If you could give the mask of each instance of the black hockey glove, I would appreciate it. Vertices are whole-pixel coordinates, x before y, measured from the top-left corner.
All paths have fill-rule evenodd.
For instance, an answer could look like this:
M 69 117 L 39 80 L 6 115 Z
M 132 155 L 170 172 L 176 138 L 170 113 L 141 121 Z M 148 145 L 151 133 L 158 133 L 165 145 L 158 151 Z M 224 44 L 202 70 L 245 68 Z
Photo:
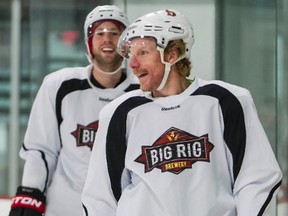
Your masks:
M 13 197 L 10 211 L 9 216 L 40 216 L 44 215 L 45 210 L 46 198 L 44 194 L 39 190 L 35 188 L 32 188 L 19 186 L 17 189 L 17 194 Z

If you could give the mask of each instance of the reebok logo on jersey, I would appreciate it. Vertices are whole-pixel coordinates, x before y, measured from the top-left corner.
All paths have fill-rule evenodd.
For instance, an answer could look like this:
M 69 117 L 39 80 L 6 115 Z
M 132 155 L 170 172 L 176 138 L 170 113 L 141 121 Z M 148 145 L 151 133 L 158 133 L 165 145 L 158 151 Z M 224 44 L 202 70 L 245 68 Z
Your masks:
M 96 133 L 98 129 L 98 121 L 95 121 L 95 122 L 88 124 L 90 125 L 85 126 L 78 124 L 76 130 L 70 133 L 76 138 L 76 143 L 77 147 L 86 146 L 87 146 L 92 150 L 96 134 Z
M 178 106 L 167 107 L 163 107 L 162 106 L 161 111 L 167 111 L 176 109 L 180 108 L 180 105 L 176 105 Z
M 184 169 L 192 168 L 192 164 L 199 161 L 206 162 L 210 162 L 210 153 L 214 147 L 213 143 L 209 143 L 208 134 L 198 137 L 176 128 L 172 127 L 165 132 L 161 137 L 154 142 L 152 146 L 142 146 L 142 154 L 134 161 L 141 163 L 145 165 L 145 172 L 149 172 L 156 168 L 161 169 L 162 172 L 171 172 L 175 174 L 180 174 Z
M 114 99 L 106 98 L 99 97 L 99 100 L 102 101 L 106 102 L 110 102 Z

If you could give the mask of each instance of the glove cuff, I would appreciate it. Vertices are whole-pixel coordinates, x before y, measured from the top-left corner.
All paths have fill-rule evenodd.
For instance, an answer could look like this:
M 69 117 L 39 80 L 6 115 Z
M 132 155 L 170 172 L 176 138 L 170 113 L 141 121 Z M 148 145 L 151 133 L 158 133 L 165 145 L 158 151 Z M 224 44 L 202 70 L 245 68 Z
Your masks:
M 19 186 L 17 190 L 16 197 L 15 195 L 12 199 L 11 209 L 16 208 L 29 208 L 37 211 L 43 213 L 45 212 L 45 205 L 46 199 L 44 194 L 39 190 L 35 188 L 31 188 L 27 187 Z

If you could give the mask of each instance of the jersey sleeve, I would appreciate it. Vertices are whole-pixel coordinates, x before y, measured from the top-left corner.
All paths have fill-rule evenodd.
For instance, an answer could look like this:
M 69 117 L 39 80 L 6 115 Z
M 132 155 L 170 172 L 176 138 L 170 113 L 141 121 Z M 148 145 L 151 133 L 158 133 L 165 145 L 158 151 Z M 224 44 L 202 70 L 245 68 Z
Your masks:
M 93 147 L 85 183 L 82 195 L 82 200 L 84 211 L 84 215 L 89 216 L 95 215 L 104 216 L 115 216 L 116 214 L 117 202 L 113 194 L 111 186 L 111 182 L 109 177 L 108 170 L 106 154 L 106 140 L 109 122 L 109 117 L 103 113 L 105 109 L 104 107 L 100 113 L 99 120 L 99 126 Z
M 269 209 L 269 204 L 273 196 L 281 184 L 282 174 L 270 144 L 259 119 L 257 113 L 253 100 L 249 92 L 244 96 L 239 98 L 243 108 L 246 128 L 246 146 L 243 161 L 238 175 L 234 183 L 234 189 L 233 191 L 236 203 L 237 212 L 239 216 L 260 215 L 268 215 Z
M 59 135 L 59 127 L 55 111 L 56 93 L 57 89 L 51 82 L 47 82 L 47 76 L 43 82 L 37 94 L 32 107 L 26 131 L 23 144 L 20 150 L 20 155 L 25 161 L 22 180 L 22 185 L 28 187 L 36 188 L 44 192 L 49 183 L 54 172 L 58 156 L 61 146 Z

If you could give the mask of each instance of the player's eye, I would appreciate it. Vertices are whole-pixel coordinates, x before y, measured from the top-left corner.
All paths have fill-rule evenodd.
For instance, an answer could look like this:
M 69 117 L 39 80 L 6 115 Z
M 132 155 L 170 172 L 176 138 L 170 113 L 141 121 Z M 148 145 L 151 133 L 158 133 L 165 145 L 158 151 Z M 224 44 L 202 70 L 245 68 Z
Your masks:
M 115 36 L 119 36 L 120 34 L 120 32 L 112 32 L 112 35 Z
M 140 56 L 144 56 L 148 54 L 149 54 L 149 52 L 145 50 L 141 50 L 139 51 L 138 51 L 137 55 Z
M 96 31 L 94 34 L 94 35 L 99 36 L 103 36 L 104 34 L 104 32 L 102 31 Z

